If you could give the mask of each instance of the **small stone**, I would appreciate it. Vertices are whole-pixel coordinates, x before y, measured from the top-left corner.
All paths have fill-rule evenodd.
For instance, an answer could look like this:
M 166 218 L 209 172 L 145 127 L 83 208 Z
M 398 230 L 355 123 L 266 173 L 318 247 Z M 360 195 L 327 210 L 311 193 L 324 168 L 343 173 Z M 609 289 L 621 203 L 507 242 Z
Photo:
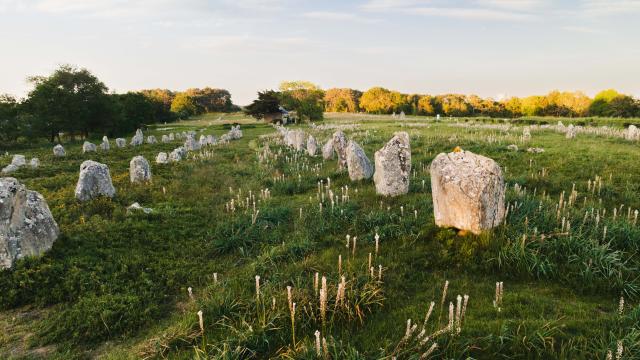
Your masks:
M 183 147 L 179 147 L 175 149 L 169 154 L 169 160 L 172 162 L 178 162 L 185 158 L 187 153 L 186 149 Z
M 147 144 L 156 144 L 157 142 L 157 140 L 155 136 L 154 135 L 151 135 L 147 136 Z
M 116 146 L 119 148 L 125 148 L 126 146 L 126 139 L 122 138 L 116 138 Z
M 518 146 L 515 144 L 511 144 L 507 146 L 507 149 L 511 151 L 518 151 Z
M 566 129 L 566 139 L 574 139 L 576 136 L 577 132 L 577 128 L 572 124 L 570 124 Z
M 184 148 L 188 151 L 193 151 L 200 150 L 201 147 L 199 142 L 195 140 L 195 139 L 193 136 L 189 135 L 186 140 L 184 144 Z
M 163 143 L 168 143 L 172 140 L 170 140 L 168 135 L 164 134 L 163 136 L 162 134 L 161 141 Z
M 26 159 L 24 155 L 15 155 L 12 157 L 12 161 L 11 164 L 16 166 L 18 167 L 25 166 L 26 164 Z
M 81 201 L 87 201 L 101 195 L 111 198 L 115 195 L 115 189 L 113 186 L 108 166 L 88 159 L 81 164 L 78 182 L 75 191 L 75 197 Z
M 168 154 L 165 152 L 161 152 L 157 155 L 156 159 L 156 163 L 159 164 L 167 164 L 168 162 Z
M 58 144 L 59 145 L 54 146 L 53 151 L 54 156 L 57 157 L 64 157 L 66 154 L 64 147 L 62 145 Z
M 20 167 L 13 164 L 10 164 L 3 168 L 1 172 L 4 174 L 8 174 L 16 171 L 19 170 Z
M 38 168 L 40 164 L 40 162 L 38 158 L 32 158 L 29 165 L 33 168 Z
M 142 211 L 146 214 L 149 214 L 153 212 L 153 209 L 149 208 L 142 207 L 138 202 L 134 202 L 133 204 L 128 207 L 127 208 L 127 213 L 129 213 L 137 211 Z
M 351 140 L 348 144 L 346 152 L 346 159 L 349 176 L 352 181 L 356 181 L 370 178 L 373 174 L 373 168 L 371 163 L 364 151 L 355 141 Z
M 96 152 L 97 148 L 96 145 L 87 141 L 84 141 L 82 149 L 84 154 L 85 153 L 92 152 Z
M 130 162 L 130 168 L 129 166 L 130 175 L 130 179 L 131 183 L 143 183 L 151 181 L 152 176 L 150 166 L 147 160 L 142 156 L 135 156 Z

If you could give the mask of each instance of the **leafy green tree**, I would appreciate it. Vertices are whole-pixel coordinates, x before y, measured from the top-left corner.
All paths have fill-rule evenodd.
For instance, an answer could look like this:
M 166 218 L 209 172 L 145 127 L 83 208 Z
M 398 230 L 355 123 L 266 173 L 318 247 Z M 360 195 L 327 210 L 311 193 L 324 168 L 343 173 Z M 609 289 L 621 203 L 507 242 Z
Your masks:
M 5 142 L 11 142 L 20 135 L 20 128 L 18 122 L 18 104 L 15 98 L 9 95 L 0 95 L 0 141 Z
M 110 135 L 122 134 L 131 132 L 145 125 L 153 123 L 156 121 L 156 105 L 155 100 L 151 99 L 143 94 L 136 92 L 127 92 L 129 93 L 116 95 L 121 113 L 120 121 L 115 124 Z
M 450 116 L 467 116 L 471 114 L 471 106 L 466 102 L 465 96 L 457 94 L 447 94 L 439 96 L 442 105 L 442 109 L 445 115 Z
M 307 81 L 286 81 L 281 83 L 280 88 L 280 96 L 282 104 L 286 109 L 295 111 L 300 119 L 319 120 L 323 119 L 324 105 L 323 101 L 325 93 L 318 86 Z
M 89 136 L 90 131 L 105 132 L 117 117 L 117 113 L 113 107 L 113 103 L 107 93 L 107 87 L 86 69 L 81 69 L 68 65 L 63 65 L 50 76 L 40 76 L 29 78 L 30 82 L 34 84 L 34 88 L 29 94 L 23 108 L 32 116 L 33 128 L 37 134 L 48 137 L 51 142 L 62 132 Z
M 153 104 L 155 113 L 154 116 L 155 121 L 160 122 L 166 122 L 175 120 L 175 114 L 171 112 L 171 105 L 175 95 L 172 91 L 165 89 L 150 89 L 148 90 L 141 90 L 140 93 L 147 97 Z
M 230 112 L 238 109 L 233 105 L 230 92 L 224 89 L 216 89 L 207 87 L 203 89 L 192 88 L 185 91 L 185 93 L 192 97 L 194 100 L 198 109 L 198 113 L 225 112 Z
M 516 97 L 512 97 L 502 101 L 503 106 L 509 117 L 519 117 L 523 115 L 522 104 L 522 102 L 520 98 Z
M 258 99 L 254 100 L 251 104 L 245 107 L 245 113 L 259 120 L 262 119 L 271 114 L 278 113 L 280 105 L 280 93 L 272 90 L 266 90 L 268 91 L 258 92 Z
M 179 118 L 184 119 L 198 114 L 198 107 L 196 102 L 194 98 L 190 95 L 184 92 L 182 93 L 178 93 L 174 98 L 171 104 L 171 111 L 176 114 Z
M 374 87 L 364 92 L 360 100 L 360 107 L 368 113 L 383 114 L 391 113 L 395 108 L 394 95 L 392 91 L 381 87 Z
M 326 91 L 324 97 L 325 111 L 330 112 L 349 112 L 354 113 L 359 111 L 359 100 L 362 95 L 360 91 L 347 88 L 334 88 Z
M 630 96 L 626 95 L 621 95 L 612 99 L 609 103 L 609 109 L 608 116 L 617 117 L 633 117 L 638 115 L 640 111 L 640 104 Z
M 419 115 L 423 115 L 432 116 L 436 114 L 436 112 L 434 104 L 434 97 L 428 95 L 424 95 L 419 98 L 418 103 L 418 110 L 417 114 Z

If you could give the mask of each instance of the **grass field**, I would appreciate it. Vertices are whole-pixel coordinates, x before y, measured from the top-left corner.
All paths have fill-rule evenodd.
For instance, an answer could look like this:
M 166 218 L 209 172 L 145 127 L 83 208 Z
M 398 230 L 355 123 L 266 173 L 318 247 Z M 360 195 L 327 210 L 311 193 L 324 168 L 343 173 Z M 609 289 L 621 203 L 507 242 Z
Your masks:
M 245 138 L 208 149 L 186 161 L 167 165 L 152 164 L 153 182 L 148 185 L 130 185 L 127 165 L 134 155 L 144 155 L 151 163 L 159 151 L 170 151 L 181 143 L 157 144 L 82 155 L 80 143 L 66 145 L 67 157 L 54 158 L 49 144 L 19 150 L 22 155 L 40 157 L 41 168 L 19 170 L 13 176 L 45 196 L 62 233 L 51 251 L 42 257 L 19 262 L 12 270 L 0 272 L 0 358 L 109 359 L 167 358 L 171 359 L 320 358 L 344 359 L 493 358 L 605 359 L 609 350 L 615 359 L 621 345 L 623 359 L 640 359 L 640 281 L 638 277 L 640 230 L 635 211 L 640 208 L 640 149 L 638 143 L 611 137 L 579 134 L 573 141 L 550 129 L 533 130 L 531 140 L 523 142 L 521 123 L 512 128 L 491 126 L 492 120 L 414 118 L 399 121 L 386 116 L 328 114 L 321 129 L 298 126 L 324 143 L 338 126 L 363 147 L 370 159 L 398 130 L 410 133 L 413 171 L 409 194 L 395 198 L 377 197 L 372 180 L 354 183 L 333 162 L 298 154 L 280 144 L 272 126 L 235 114 L 220 117 L 216 114 L 181 123 L 153 126 L 145 135 L 191 130 L 219 136 L 240 122 Z M 506 176 L 509 211 L 505 224 L 481 236 L 458 236 L 454 230 L 438 228 L 434 224 L 428 164 L 438 153 L 451 151 L 456 146 L 495 159 Z M 80 164 L 89 158 L 109 165 L 117 196 L 78 204 L 73 195 Z M 128 214 L 125 208 L 135 202 L 155 210 L 150 214 Z M 464 317 L 457 321 L 458 295 L 469 295 Z M 324 310 L 320 300 L 322 277 L 326 277 L 327 304 Z M 496 299 L 496 282 L 504 282 L 503 298 Z M 453 331 L 441 331 L 449 324 L 450 303 L 453 308 Z M 346 236 L 357 237 L 357 246 L 346 248 Z M 286 286 L 297 307 L 292 317 Z M 528 146 L 546 149 L 543 153 L 528 153 Z M 315 331 L 320 331 L 320 351 L 317 355 Z M 0 162 L 4 167 L 12 158 L 3 155 Z M 507 150 L 508 144 L 517 144 L 520 151 Z M 340 199 L 332 204 L 329 189 Z M 376 255 L 375 233 L 381 237 Z M 344 276 L 344 297 L 338 294 Z M 434 310 L 424 322 L 432 301 Z M 202 330 L 197 312 L 202 311 Z

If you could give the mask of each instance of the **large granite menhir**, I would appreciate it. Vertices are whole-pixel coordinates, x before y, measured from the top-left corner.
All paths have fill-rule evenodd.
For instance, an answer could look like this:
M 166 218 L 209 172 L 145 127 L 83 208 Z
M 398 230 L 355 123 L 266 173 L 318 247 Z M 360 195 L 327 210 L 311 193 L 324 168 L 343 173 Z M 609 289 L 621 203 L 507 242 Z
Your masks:
M 14 178 L 0 178 L 0 270 L 12 268 L 16 261 L 24 257 L 37 256 L 49 250 L 59 235 L 59 229 L 43 196 L 37 192 L 28 189 Z
M 436 225 L 443 227 L 452 227 L 477 234 L 497 226 L 503 221 L 505 214 L 505 190 L 503 174 L 499 165 L 492 159 L 466 151 L 459 150 L 447 154 L 441 153 L 432 162 L 430 168 L 434 214 Z
M 375 166 L 375 172 L 373 177 L 377 193 L 386 196 L 395 196 L 407 194 L 409 190 L 411 167 L 411 154 L 409 136 L 406 132 L 397 132 L 394 136 L 383 148 L 375 152 L 374 156 Z

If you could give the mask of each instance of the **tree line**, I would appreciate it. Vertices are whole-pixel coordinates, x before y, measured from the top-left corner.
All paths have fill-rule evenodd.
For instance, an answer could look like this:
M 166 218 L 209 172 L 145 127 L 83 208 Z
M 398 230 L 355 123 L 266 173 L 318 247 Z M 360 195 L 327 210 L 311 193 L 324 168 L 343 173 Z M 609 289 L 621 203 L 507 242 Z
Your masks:
M 458 117 L 471 116 L 503 117 L 542 116 L 569 117 L 597 116 L 602 117 L 640 117 L 640 100 L 611 89 L 602 91 L 592 98 L 579 91 L 573 92 L 552 91 L 546 95 L 523 97 L 514 97 L 498 100 L 471 95 L 454 94 L 434 95 L 406 94 L 380 87 L 374 87 L 364 92 L 348 88 L 335 88 L 324 90 L 314 84 L 304 81 L 282 82 L 279 91 L 270 90 L 259 93 L 259 98 L 247 108 L 247 113 L 259 118 L 270 111 L 277 111 L 278 106 L 295 111 L 300 119 L 321 120 L 323 112 L 362 112 L 374 114 L 385 114 L 400 113 L 433 116 L 437 115 Z
M 51 141 L 61 141 L 61 136 L 73 137 L 78 136 L 85 137 L 106 135 L 112 137 L 129 133 L 147 124 L 169 122 L 209 112 L 225 112 L 238 111 L 239 107 L 232 103 L 229 91 L 222 89 L 207 88 L 201 89 L 189 89 L 183 92 L 176 92 L 165 89 L 155 89 L 119 94 L 109 92 L 107 86 L 88 70 L 64 64 L 48 76 L 35 76 L 27 79 L 34 86 L 25 99 L 19 100 L 9 95 L 0 95 L 0 142 L 13 142 L 20 138 L 30 138 L 43 137 Z

